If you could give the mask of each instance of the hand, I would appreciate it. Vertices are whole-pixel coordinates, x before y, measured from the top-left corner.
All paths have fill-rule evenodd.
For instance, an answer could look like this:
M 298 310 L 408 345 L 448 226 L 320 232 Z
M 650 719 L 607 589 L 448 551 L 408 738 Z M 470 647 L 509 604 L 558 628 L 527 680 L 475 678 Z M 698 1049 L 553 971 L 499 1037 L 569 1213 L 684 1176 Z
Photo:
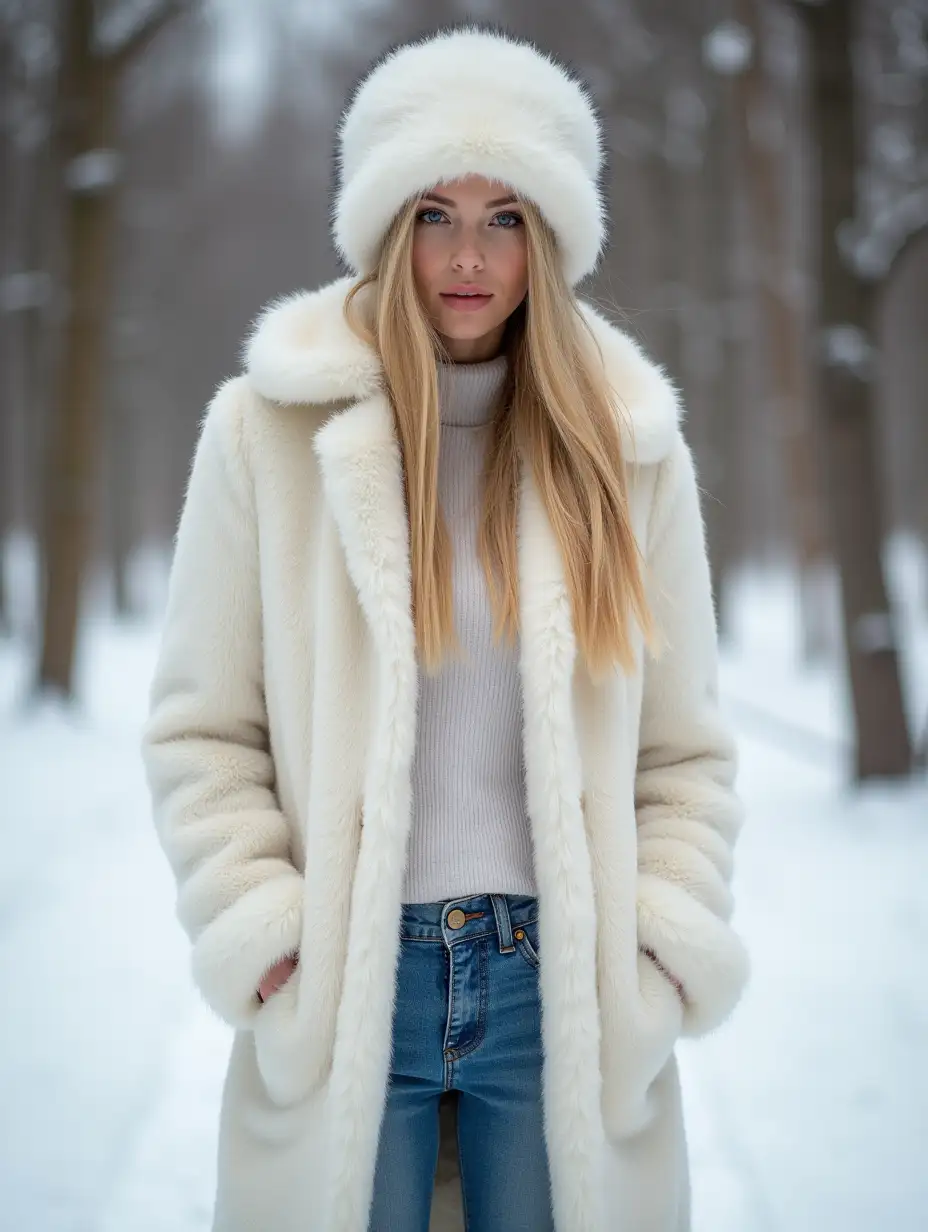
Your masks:
M 290 977 L 298 964 L 299 954 L 288 956 L 273 966 L 267 973 L 262 980 L 258 990 L 258 996 L 262 1003 L 268 1000 Z
M 646 947 L 640 947 L 643 954 L 650 959 L 661 973 L 669 980 L 676 990 L 681 1000 L 685 1005 L 686 1000 L 684 987 L 680 980 L 671 973 L 660 961 L 654 951 Z

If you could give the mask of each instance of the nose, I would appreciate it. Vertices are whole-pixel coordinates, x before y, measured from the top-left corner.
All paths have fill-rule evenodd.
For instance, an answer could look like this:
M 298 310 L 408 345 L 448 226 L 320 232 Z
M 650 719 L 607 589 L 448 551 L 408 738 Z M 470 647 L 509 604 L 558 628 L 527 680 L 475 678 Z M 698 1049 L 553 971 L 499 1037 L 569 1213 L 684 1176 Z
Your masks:
M 483 267 L 483 257 L 481 251 L 472 239 L 463 239 L 453 254 L 452 263 L 454 268 L 462 271 L 479 269 Z

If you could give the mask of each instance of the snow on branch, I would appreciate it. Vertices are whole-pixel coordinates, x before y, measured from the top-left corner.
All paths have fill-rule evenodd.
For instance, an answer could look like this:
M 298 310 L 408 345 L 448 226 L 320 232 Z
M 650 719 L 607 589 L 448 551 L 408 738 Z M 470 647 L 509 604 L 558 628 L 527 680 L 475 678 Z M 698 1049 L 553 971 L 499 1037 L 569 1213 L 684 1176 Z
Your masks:
M 93 196 L 101 195 L 113 188 L 120 178 L 122 159 L 119 151 L 114 149 L 100 148 L 85 151 L 71 160 L 66 167 L 64 176 L 65 184 L 69 191 L 76 195 Z
M 750 31 L 742 24 L 735 20 L 725 20 L 720 22 L 705 35 L 702 48 L 703 62 L 714 72 L 722 76 L 737 76 L 746 70 L 754 54 L 753 39 Z
M 848 233 L 843 239 L 842 245 L 848 253 L 858 274 L 868 280 L 879 281 L 887 276 L 900 253 L 910 238 L 928 227 L 928 185 L 924 185 L 899 197 L 874 214 L 865 230 L 853 237 Z
M 830 326 L 822 330 L 822 354 L 825 362 L 829 367 L 843 369 L 860 380 L 866 381 L 871 378 L 873 370 L 873 347 L 865 332 L 856 325 L 845 323 Z
M 110 6 L 97 31 L 97 43 L 103 55 L 124 64 L 143 53 L 171 19 L 190 7 L 190 0 L 122 0 Z

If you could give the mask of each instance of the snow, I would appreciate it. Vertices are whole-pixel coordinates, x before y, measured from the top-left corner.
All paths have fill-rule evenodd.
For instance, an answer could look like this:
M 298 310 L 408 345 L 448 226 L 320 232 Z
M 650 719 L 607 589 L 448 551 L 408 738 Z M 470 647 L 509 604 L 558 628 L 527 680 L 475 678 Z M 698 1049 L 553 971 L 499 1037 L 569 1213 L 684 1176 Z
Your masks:
M 904 173 L 913 162 L 916 156 L 916 145 L 912 133 L 898 122 L 886 122 L 876 126 L 871 137 L 873 155 L 876 160 L 897 173 Z
M 731 1020 L 708 1038 L 679 1045 L 694 1187 L 694 1232 L 920 1231 L 928 1225 L 928 1062 L 928 986 L 922 978 L 927 931 L 928 785 L 924 780 L 851 792 L 846 782 L 847 692 L 839 673 L 826 666 L 797 671 L 796 604 L 787 572 L 747 571 L 733 590 L 733 641 L 722 662 L 723 698 L 741 739 L 740 787 L 749 811 L 736 856 L 736 920 L 753 956 L 752 984 Z M 186 942 L 174 917 L 174 886 L 151 825 L 137 742 L 158 635 L 157 620 L 115 623 L 98 609 L 85 621 L 80 644 L 80 708 L 22 705 L 29 670 L 27 602 L 19 596 L 14 637 L 0 642 L 0 769 L 4 783 L 4 859 L 0 867 L 0 973 L 5 991 L 0 1070 L 1 1227 L 47 1232 L 208 1232 L 214 1179 L 218 1105 L 230 1040 L 229 1031 L 209 1014 L 189 981 Z M 928 594 L 924 556 L 915 544 L 896 543 L 888 559 L 912 716 L 928 714 Z M 28 581 L 21 544 L 7 562 L 8 577 Z
M 120 152 L 115 149 L 100 148 L 86 151 L 74 158 L 67 164 L 64 177 L 67 188 L 75 194 L 94 195 L 106 192 L 114 186 L 120 178 L 122 159 Z
M 892 10 L 891 21 L 897 40 L 897 51 L 902 67 L 914 75 L 924 74 L 928 68 L 928 15 L 915 12 L 904 6 L 898 5 Z
M 13 32 L 15 51 L 27 79 L 33 82 L 53 70 L 58 58 L 56 43 L 51 24 L 40 20 L 20 23 Z
M 928 186 L 916 188 L 899 196 L 892 195 L 887 204 L 878 211 L 859 235 L 855 232 L 850 238 L 853 242 L 851 255 L 856 269 L 862 277 L 875 281 L 885 278 L 889 274 L 896 259 L 909 239 L 928 228 Z
M 743 72 L 749 64 L 753 53 L 753 41 L 751 33 L 746 26 L 734 20 L 726 20 L 719 23 L 707 33 L 703 41 L 703 60 L 711 70 L 723 76 L 735 76 Z
M 844 368 L 861 379 L 867 380 L 873 371 L 873 348 L 867 335 L 860 327 L 849 323 L 831 325 L 823 330 L 822 341 L 825 362 L 831 366 Z
M 52 279 L 47 271 L 20 271 L 0 278 L 0 313 L 15 313 L 32 310 L 43 306 L 49 302 L 52 292 Z

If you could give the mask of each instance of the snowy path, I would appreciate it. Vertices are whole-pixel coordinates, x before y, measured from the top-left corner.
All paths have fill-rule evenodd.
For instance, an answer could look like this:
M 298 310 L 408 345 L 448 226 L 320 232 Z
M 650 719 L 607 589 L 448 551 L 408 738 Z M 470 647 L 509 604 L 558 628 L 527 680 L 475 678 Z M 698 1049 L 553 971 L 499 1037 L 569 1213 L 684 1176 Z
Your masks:
M 0 869 L 0 977 L 7 994 L 0 1038 L 0 1230 L 6 1232 L 207 1232 L 212 1191 L 217 1107 L 230 1037 L 195 997 L 187 976 L 186 944 L 173 920 L 173 887 L 150 826 L 136 735 L 151 652 L 150 635 L 110 636 L 96 653 L 86 723 L 54 714 L 14 717 L 8 704 L 16 671 L 0 649 L 0 775 L 15 788 L 4 801 L 4 861 Z M 837 766 L 769 746 L 751 731 L 743 733 L 741 789 L 751 818 L 738 850 L 737 919 L 755 960 L 753 985 L 734 1019 L 708 1040 L 681 1045 L 693 1169 L 695 1232 L 922 1231 L 928 1226 L 928 990 L 918 981 L 928 940 L 928 898 L 923 891 L 928 851 L 928 787 L 845 796 Z M 741 695 L 757 695 L 745 678 Z
M 733 1020 L 708 1039 L 680 1047 L 688 1098 L 697 1232 L 809 1232 L 833 1228 L 848 1232 L 922 1232 L 928 1225 L 928 991 L 922 979 L 928 929 L 928 901 L 924 889 L 928 850 L 928 791 L 923 785 L 894 795 L 884 790 L 846 797 L 833 770 L 816 769 L 743 738 L 742 788 L 751 818 L 739 846 L 736 888 L 737 920 L 752 953 L 753 982 Z

